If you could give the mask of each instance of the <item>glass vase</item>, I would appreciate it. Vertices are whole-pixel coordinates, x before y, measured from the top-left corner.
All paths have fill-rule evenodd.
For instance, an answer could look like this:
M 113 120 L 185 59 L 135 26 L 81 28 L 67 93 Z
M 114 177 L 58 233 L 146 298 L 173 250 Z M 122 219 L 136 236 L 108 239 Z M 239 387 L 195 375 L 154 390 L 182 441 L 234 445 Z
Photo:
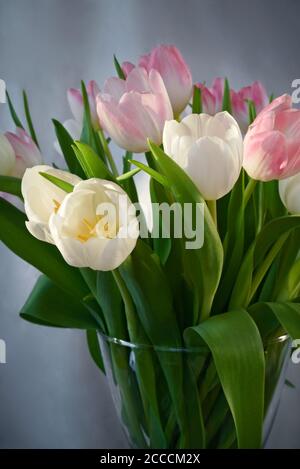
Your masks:
M 136 344 L 98 334 L 108 381 L 116 409 L 127 438 L 130 448 L 155 449 L 200 449 L 204 447 L 211 448 L 235 448 L 237 444 L 234 423 L 210 353 L 206 347 L 194 349 L 175 349 Z M 265 350 L 266 363 L 265 386 L 265 401 L 264 444 L 269 436 L 277 411 L 284 382 L 289 353 L 289 338 L 285 335 L 279 335 L 266 343 Z M 203 431 L 199 431 L 199 426 L 205 424 L 205 444 L 202 438 Z

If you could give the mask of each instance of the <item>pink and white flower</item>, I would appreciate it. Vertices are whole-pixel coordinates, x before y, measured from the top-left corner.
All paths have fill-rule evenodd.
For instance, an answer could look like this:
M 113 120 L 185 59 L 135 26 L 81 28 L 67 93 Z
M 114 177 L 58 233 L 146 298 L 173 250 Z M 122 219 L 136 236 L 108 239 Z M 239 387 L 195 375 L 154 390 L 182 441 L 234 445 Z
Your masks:
M 63 125 L 70 135 L 74 140 L 79 140 L 81 135 L 83 124 L 84 107 L 83 102 L 82 94 L 80 90 L 76 88 L 69 88 L 67 92 L 67 97 L 68 101 L 73 117 L 65 121 Z M 92 80 L 88 82 L 86 89 L 89 101 L 91 116 L 93 127 L 97 130 L 99 127 L 99 122 L 97 114 L 96 105 L 96 97 L 100 91 L 96 81 Z M 58 153 L 62 154 L 58 141 L 54 141 L 54 146 Z
M 300 110 L 292 108 L 292 100 L 290 96 L 285 94 L 272 101 L 257 117 L 249 128 L 244 141 L 244 168 L 250 177 L 261 181 L 278 180 L 284 179 L 292 176 L 300 172 Z
M 149 73 L 144 68 L 138 67 L 132 69 L 125 80 L 114 77 L 107 80 L 104 85 L 103 92 L 98 95 L 97 100 L 97 110 L 101 126 L 116 143 L 122 148 L 137 153 L 143 152 L 148 150 L 148 138 L 157 144 L 161 144 L 163 128 L 166 120 L 172 119 L 173 115 L 169 98 L 163 81 L 159 73 L 152 68 Z
M 16 177 L 22 177 L 26 169 L 42 163 L 43 159 L 39 149 L 30 136 L 21 128 L 16 128 L 16 132 L 7 132 L 1 137 L 0 144 L 1 148 L 0 150 L 1 154 L 6 152 L 6 159 L 1 158 L 2 162 L 6 161 L 6 169 L 0 167 L 0 173 Z
M 238 92 L 232 89 L 230 90 L 232 109 L 232 113 L 239 124 L 242 132 L 246 132 L 249 124 L 248 107 L 247 101 L 251 100 L 254 103 L 257 114 L 269 103 L 269 99 L 265 89 L 259 81 L 256 81 L 248 86 L 243 87 Z M 202 102 L 203 112 L 212 115 L 216 114 L 218 112 L 222 111 L 222 107 L 224 91 L 224 86 L 225 82 L 224 78 L 219 77 L 214 79 L 211 87 L 207 87 L 203 84 L 199 83 L 196 85 L 202 90 Z
M 179 50 L 174 45 L 159 45 L 148 54 L 141 56 L 137 66 L 145 68 L 148 73 L 153 69 L 159 72 L 165 84 L 175 116 L 178 116 L 184 109 L 190 100 L 192 93 L 193 85 L 191 73 Z M 123 62 L 122 68 L 126 76 L 131 72 L 134 67 L 134 65 L 129 62 Z

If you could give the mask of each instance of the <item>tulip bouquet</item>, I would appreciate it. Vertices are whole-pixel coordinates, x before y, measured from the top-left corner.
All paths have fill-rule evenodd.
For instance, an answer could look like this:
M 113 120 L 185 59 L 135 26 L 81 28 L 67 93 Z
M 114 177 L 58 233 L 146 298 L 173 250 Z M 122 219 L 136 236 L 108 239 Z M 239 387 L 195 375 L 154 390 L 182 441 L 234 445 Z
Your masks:
M 65 159 L 66 169 L 44 165 L 25 93 L 24 105 L 29 134 L 19 119 L 8 94 L 8 104 L 18 131 L 0 136 L 0 238 L 8 248 L 40 270 L 42 274 L 21 311 L 21 317 L 36 324 L 85 330 L 90 353 L 98 366 L 107 376 L 124 427 L 133 448 L 253 448 L 262 446 L 263 423 L 267 421 L 270 406 L 289 348 L 289 338 L 300 338 L 300 263 L 299 256 L 300 210 L 300 111 L 293 108 L 289 95 L 270 99 L 258 81 L 238 91 L 231 90 L 227 79 L 217 78 L 210 88 L 202 83 L 194 84 L 189 69 L 179 51 L 174 46 L 160 46 L 141 58 L 137 66 L 127 62 L 121 65 L 115 57 L 116 76 L 108 79 L 100 90 L 95 81 L 67 92 L 73 118 L 63 123 L 53 119 L 56 136 L 55 147 Z M 153 213 L 152 224 L 147 223 L 139 201 L 135 175 L 139 172 L 148 173 Z M 111 140 L 124 150 L 123 159 L 112 155 Z M 24 211 L 16 207 L 13 196 L 24 202 Z

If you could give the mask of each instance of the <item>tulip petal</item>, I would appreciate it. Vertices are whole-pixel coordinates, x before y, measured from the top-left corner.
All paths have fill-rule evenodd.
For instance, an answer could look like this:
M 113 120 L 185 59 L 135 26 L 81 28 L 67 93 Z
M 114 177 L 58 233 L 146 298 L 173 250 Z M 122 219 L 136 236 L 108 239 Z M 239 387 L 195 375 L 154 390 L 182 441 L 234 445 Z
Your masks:
M 295 175 L 289 178 L 279 181 L 279 191 L 282 202 L 291 214 L 300 214 L 300 172 Z
M 225 141 L 217 137 L 201 137 L 191 148 L 188 155 L 186 168 L 184 168 L 199 189 L 203 196 L 207 200 L 216 200 L 224 196 L 230 191 L 236 182 L 240 173 L 241 165 L 237 164 L 238 160 L 234 154 L 229 144 Z
M 42 163 L 42 157 L 40 152 L 36 144 L 26 132 L 22 128 L 17 128 L 15 133 L 10 132 L 6 132 L 5 135 L 9 141 L 14 150 L 16 157 L 18 157 L 24 161 L 24 167 L 31 167 Z
M 121 67 L 122 67 L 123 72 L 125 76 L 126 78 L 130 72 L 135 68 L 135 65 L 130 62 L 126 61 L 124 62 L 123 62 Z
M 115 77 L 110 77 L 112 78 L 107 79 L 104 85 L 103 89 L 103 93 L 110 95 L 117 101 L 119 101 L 124 93 L 125 93 L 125 81 L 119 78 Z
M 267 181 L 284 177 L 288 164 L 288 157 L 286 140 L 284 135 L 278 131 L 269 131 L 252 135 L 250 133 L 245 136 L 245 145 L 243 166 L 249 176 L 256 180 Z
M 152 50 L 152 52 L 141 57 L 139 61 L 139 66 L 144 68 L 149 72 L 152 70 L 157 70 L 160 74 L 164 82 L 174 112 L 177 116 L 184 109 L 192 95 L 192 87 L 193 85 L 190 71 L 181 54 L 178 49 L 174 46 L 161 45 Z
M 58 212 L 51 215 L 49 222 L 51 234 L 56 245 L 67 263 L 76 267 L 88 267 L 92 269 L 106 271 L 115 269 L 124 261 L 135 247 L 138 234 L 138 224 L 135 214 L 135 210 L 124 191 L 114 183 L 94 178 L 87 181 L 83 181 L 76 185 L 74 191 L 66 196 Z M 97 214 L 101 214 L 100 205 L 104 203 L 105 210 L 109 200 L 116 216 L 115 221 L 119 226 L 115 237 L 111 238 L 104 233 L 106 227 L 102 225 L 102 217 L 98 221 Z M 126 218 L 122 206 L 119 215 L 119 200 L 117 196 L 127 198 L 129 214 Z M 129 227 L 131 231 L 131 237 L 128 232 Z M 109 235 L 113 232 L 108 231 Z
M 67 97 L 70 108 L 73 115 L 75 119 L 78 123 L 82 124 L 83 120 L 83 101 L 82 97 L 81 92 L 79 89 L 73 88 L 71 88 L 67 90 Z
M 145 137 L 136 126 L 140 123 L 138 121 L 130 119 L 128 115 L 124 114 L 121 109 L 118 102 L 116 102 L 114 98 L 107 94 L 101 94 L 97 97 L 97 110 L 100 121 L 102 127 L 120 147 L 136 153 L 145 151 L 148 147 Z
M 1 134 L 0 135 L 0 174 L 5 176 L 13 174 L 13 170 L 15 166 L 16 160 L 16 158 L 14 150 L 9 140 L 5 135 Z

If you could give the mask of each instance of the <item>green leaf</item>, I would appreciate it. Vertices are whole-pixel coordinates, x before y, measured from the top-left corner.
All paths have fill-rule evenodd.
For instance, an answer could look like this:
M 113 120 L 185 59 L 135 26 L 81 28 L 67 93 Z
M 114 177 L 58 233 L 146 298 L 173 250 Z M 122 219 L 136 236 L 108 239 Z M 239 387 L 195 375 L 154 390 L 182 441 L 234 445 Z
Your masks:
M 265 363 L 263 345 L 256 325 L 247 312 L 240 310 L 212 317 L 198 325 L 185 331 L 185 337 L 189 346 L 201 345 L 204 341 L 208 346 L 212 354 L 220 381 L 234 420 L 237 434 L 239 448 L 259 448 L 261 444 L 264 409 L 264 385 Z
M 250 299 L 251 289 L 255 271 L 256 271 L 264 265 L 264 262 L 268 261 L 267 264 L 266 274 L 278 254 L 276 251 L 273 259 L 270 257 L 271 249 L 276 247 L 276 243 L 280 243 L 288 233 L 297 228 L 300 227 L 300 216 L 287 216 L 271 220 L 262 230 L 248 250 L 241 265 L 235 286 L 232 293 L 229 305 L 230 309 L 234 309 L 242 307 L 247 307 Z
M 78 175 L 79 177 L 84 178 L 84 173 L 78 161 L 72 148 L 74 141 L 68 132 L 60 122 L 54 119 L 52 119 L 54 126 L 57 139 L 66 162 L 69 169 L 71 173 Z
M 292 339 L 298 339 L 300 336 L 300 304 L 291 302 L 280 302 L 276 303 L 268 302 L 257 303 L 249 307 L 248 311 L 255 321 L 264 339 L 267 339 L 275 333 L 278 329 L 279 323 Z
M 23 199 L 21 189 L 21 179 L 14 177 L 8 176 L 4 176 L 0 175 L 0 191 L 8 193 L 16 196 L 22 199 Z
M 112 56 L 114 57 L 114 64 L 117 74 L 119 78 L 125 80 L 125 78 L 126 78 L 122 68 L 120 64 L 117 59 L 116 55 Z
M 160 259 L 163 266 L 167 261 L 171 251 L 172 246 L 172 242 L 171 237 L 161 237 L 163 222 L 163 218 L 160 212 L 159 217 L 155 216 L 155 213 L 153 209 L 153 232 L 159 233 L 159 237 L 153 237 L 153 249 Z M 151 199 L 152 203 L 160 204 L 166 202 L 165 189 L 153 179 L 151 177 L 150 182 L 150 191 Z M 175 273 L 178 275 L 178 272 Z
M 256 117 L 256 110 L 254 102 L 252 100 L 248 100 L 248 109 L 249 121 L 249 125 L 252 124 Z
M 148 174 L 155 180 L 165 187 L 169 187 L 169 183 L 167 177 L 165 177 L 161 174 L 152 168 L 146 165 L 145 164 L 135 160 L 129 160 L 130 162 Z
M 192 113 L 200 114 L 202 111 L 202 95 L 201 88 L 195 85 L 193 89 L 193 98 L 192 109 Z
M 182 341 L 175 314 L 173 310 L 172 297 L 168 281 L 156 257 L 151 250 L 143 241 L 139 240 L 134 251 L 118 269 L 131 296 L 139 319 L 147 336 L 151 343 L 158 347 L 181 347 Z M 171 358 L 169 353 L 164 350 L 158 350 L 157 355 L 166 378 L 175 408 L 177 419 L 185 440 L 184 444 L 190 447 L 203 447 L 204 443 L 203 426 L 201 410 L 198 400 L 198 393 L 194 382 L 189 377 L 190 401 L 184 407 L 184 390 L 186 375 L 183 366 L 181 354 L 175 352 Z M 197 421 L 198 433 L 194 431 L 192 423 L 189 419 L 192 403 L 193 405 L 194 418 L 193 422 Z M 152 294 L 159 289 L 160 295 Z
M 128 333 L 122 301 L 118 288 L 114 280 L 112 272 L 99 272 L 96 273 L 96 294 L 97 300 L 102 310 L 107 328 L 108 334 L 109 336 L 124 340 L 128 340 Z
M 230 88 L 229 83 L 227 78 L 225 78 L 224 83 L 224 89 L 222 106 L 222 110 L 225 111 L 230 112 L 228 113 L 232 114 L 232 105 L 231 101 Z
M 91 115 L 89 101 L 87 91 L 84 83 L 82 80 L 81 85 L 84 111 L 83 120 L 83 126 L 80 141 L 89 145 L 99 156 L 105 163 L 105 157 L 103 149 L 96 130 L 94 130 Z
M 214 304 L 214 311 L 217 313 L 223 312 L 229 298 L 237 276 L 243 256 L 244 246 L 244 232 L 245 228 L 244 223 L 243 195 L 244 189 L 244 176 L 242 172 L 238 181 L 231 192 L 228 208 L 227 227 L 224 245 L 225 254 L 224 265 L 222 276 Z
M 9 108 L 11 116 L 17 128 L 18 127 L 24 129 L 24 127 L 21 122 L 15 110 L 11 100 L 8 92 L 6 90 L 6 95 Z
M 101 371 L 105 374 L 105 370 L 98 338 L 97 331 L 92 329 L 90 329 L 86 331 L 86 335 L 89 352 L 95 363 Z
M 49 277 L 54 283 L 67 292 L 77 298 L 81 299 L 87 295 L 88 291 L 84 283 L 78 270 L 68 265 L 63 259 L 56 247 L 52 245 L 38 240 L 29 233 L 25 226 L 26 218 L 25 214 L 5 200 L 0 198 L 0 240 L 11 250 L 18 256 L 38 269 Z
M 276 180 L 263 183 L 264 194 L 266 209 L 268 212 L 270 218 L 278 218 L 282 216 L 287 215 L 287 211 L 281 200 L 278 187 L 279 181 Z
M 58 187 L 67 193 L 69 193 L 73 192 L 74 186 L 71 184 L 51 174 L 44 172 L 39 172 L 40 175 Z
M 76 141 L 72 147 L 79 162 L 87 178 L 94 178 L 92 177 L 114 181 L 114 177 L 107 167 L 100 158 L 90 146 L 82 142 Z
M 36 283 L 20 313 L 20 316 L 27 321 L 42 325 L 48 326 L 68 328 L 89 329 L 98 329 L 99 325 L 82 303 L 77 300 L 75 300 L 73 296 L 66 293 L 62 290 L 48 278 L 42 274 Z
M 183 246 L 183 259 L 185 271 L 185 276 L 190 286 L 194 293 L 194 325 L 199 321 L 199 313 L 202 320 L 206 318 L 210 313 L 213 300 L 220 280 L 223 263 L 223 247 L 214 222 L 204 201 L 200 193 L 192 181 L 182 169 L 154 143 L 150 142 L 149 144 L 157 165 L 160 170 L 169 183 L 171 191 L 176 202 L 180 203 L 183 208 L 186 203 L 191 203 L 194 211 L 189 220 L 188 215 L 184 217 L 185 226 L 194 226 L 195 217 L 197 213 L 202 220 L 201 204 L 204 204 L 204 245 L 197 249 L 187 249 Z M 213 268 L 208 268 L 208 266 L 213 266 Z
M 127 193 L 131 201 L 134 203 L 138 202 L 138 195 L 134 179 L 133 178 L 129 178 L 122 181 L 121 182 L 123 188 Z M 123 173 L 129 173 L 131 169 L 131 165 L 130 160 L 132 157 L 132 153 L 130 152 L 126 152 L 125 156 L 123 156 Z M 139 169 L 140 171 L 140 168 L 136 168 Z M 118 176 L 121 177 L 123 176 Z
M 30 134 L 33 140 L 36 144 L 39 149 L 39 145 L 34 128 L 30 112 L 27 95 L 24 89 L 23 91 L 23 100 L 24 108 L 26 119 L 28 126 Z
M 296 228 L 300 227 L 300 216 L 293 215 L 295 216 L 286 216 L 275 219 L 269 222 L 263 229 L 259 236 L 257 237 L 255 253 L 254 264 L 255 267 L 260 263 L 274 242 L 282 235 L 291 231 Z
M 158 346 L 163 346 L 180 347 L 181 343 L 180 334 L 173 311 L 172 298 L 168 281 L 155 256 L 152 251 L 143 241 L 139 240 L 135 249 L 119 268 L 122 277 L 132 297 L 139 316 L 145 330 L 152 343 Z M 160 295 L 153 294 L 159 287 Z M 164 333 L 168 329 L 168 334 Z
M 135 169 L 131 170 L 125 173 L 124 173 L 116 178 L 116 179 L 118 182 L 122 182 L 128 179 L 133 177 L 135 175 L 141 171 L 140 167 Z

